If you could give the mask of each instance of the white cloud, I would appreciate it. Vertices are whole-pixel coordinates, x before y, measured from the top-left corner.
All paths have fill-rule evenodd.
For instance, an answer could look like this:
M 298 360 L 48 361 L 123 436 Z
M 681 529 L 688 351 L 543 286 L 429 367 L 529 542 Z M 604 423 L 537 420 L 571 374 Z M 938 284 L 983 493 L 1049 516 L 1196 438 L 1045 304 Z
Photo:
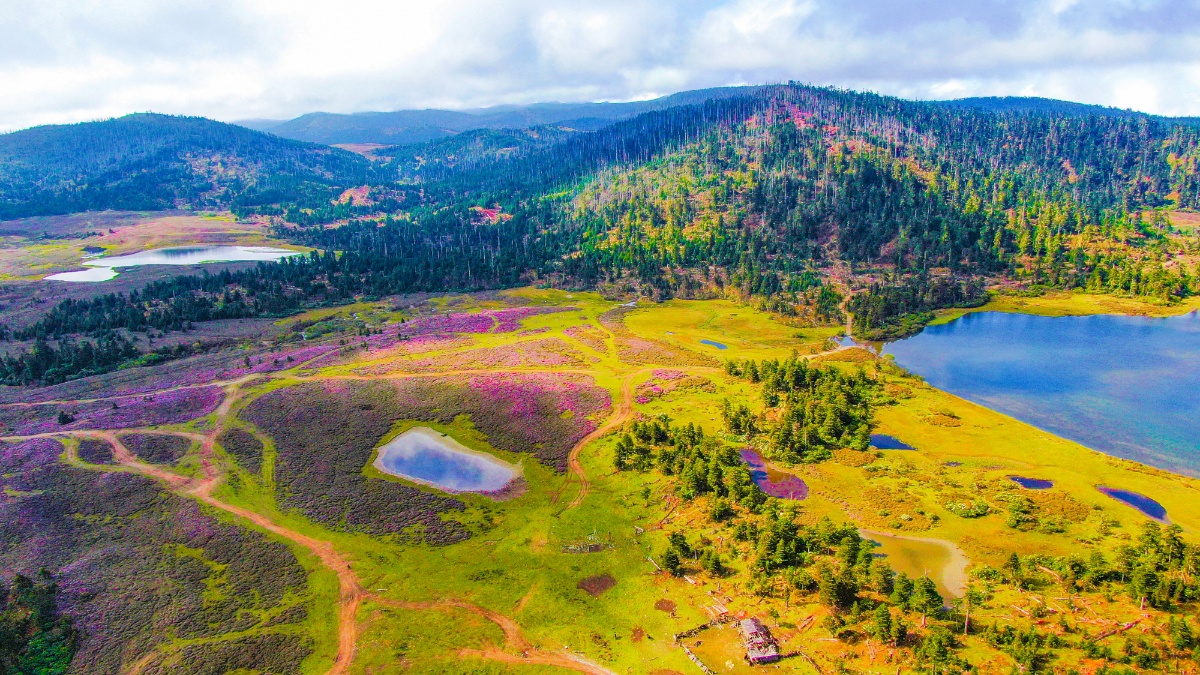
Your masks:
M 343 0 L 337 3 L 315 0 L 0 0 L 0 129 L 91 119 L 145 110 L 228 118 L 288 117 L 318 109 L 342 112 L 420 107 L 469 107 L 550 100 L 629 100 L 690 88 L 794 79 L 917 97 L 984 95 L 1043 95 L 1173 114 L 1200 114 L 1200 0 L 866 0 L 613 0 L 606 2 L 578 0 Z

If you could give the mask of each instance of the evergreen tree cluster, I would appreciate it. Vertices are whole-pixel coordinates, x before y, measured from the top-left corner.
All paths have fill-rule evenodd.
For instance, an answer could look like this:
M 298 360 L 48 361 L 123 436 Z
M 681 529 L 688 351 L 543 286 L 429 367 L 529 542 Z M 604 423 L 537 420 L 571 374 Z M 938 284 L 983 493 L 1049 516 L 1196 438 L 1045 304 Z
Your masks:
M 948 277 L 931 277 L 925 273 L 898 279 L 893 279 L 873 284 L 866 290 L 853 295 L 847 303 L 847 308 L 854 318 L 853 333 L 857 336 L 873 340 L 899 338 L 917 332 L 933 318 L 933 310 L 954 307 L 976 307 L 986 303 L 988 297 L 981 278 L 958 280 Z
M 770 458 L 793 463 L 822 461 L 832 456 L 832 451 L 843 448 L 865 450 L 869 447 L 873 416 L 872 411 L 882 387 L 861 369 L 846 372 L 830 367 L 812 367 L 806 359 L 793 355 L 786 360 L 742 361 L 726 361 L 726 372 L 758 384 L 765 409 L 779 409 L 778 416 L 755 415 L 743 404 L 735 407 L 725 400 L 722 413 L 727 429 L 734 434 L 760 438 Z
M 58 606 L 58 587 L 49 573 L 43 570 L 37 580 L 19 574 L 14 576 L 8 585 L 0 584 L 0 675 L 61 675 L 67 672 L 79 641 L 79 635 L 70 618 L 60 614 Z
M 704 495 L 731 500 L 748 508 L 756 508 L 765 501 L 765 496 L 753 482 L 748 467 L 735 450 L 691 423 L 681 426 L 675 426 L 667 415 L 662 415 L 650 419 L 633 421 L 617 439 L 614 455 L 614 466 L 619 471 L 631 470 L 642 471 L 656 469 L 666 476 L 676 476 L 680 479 L 678 492 L 683 499 L 690 499 Z

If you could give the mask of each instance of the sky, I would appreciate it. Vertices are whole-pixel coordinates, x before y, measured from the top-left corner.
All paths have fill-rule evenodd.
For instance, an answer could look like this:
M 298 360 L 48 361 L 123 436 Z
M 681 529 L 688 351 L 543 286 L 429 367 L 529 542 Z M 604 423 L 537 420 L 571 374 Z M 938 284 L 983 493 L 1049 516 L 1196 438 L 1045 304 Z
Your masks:
M 651 2 L 550 0 L 287 0 L 0 0 L 0 132 L 41 124 L 85 121 L 144 111 L 205 116 L 228 121 L 253 118 L 287 119 L 311 111 L 346 112 L 436 107 L 457 109 L 548 101 L 618 101 L 644 99 L 702 87 L 796 81 L 926 99 L 989 95 L 1045 96 L 1171 115 L 1200 115 L 1200 0 L 656 0 Z

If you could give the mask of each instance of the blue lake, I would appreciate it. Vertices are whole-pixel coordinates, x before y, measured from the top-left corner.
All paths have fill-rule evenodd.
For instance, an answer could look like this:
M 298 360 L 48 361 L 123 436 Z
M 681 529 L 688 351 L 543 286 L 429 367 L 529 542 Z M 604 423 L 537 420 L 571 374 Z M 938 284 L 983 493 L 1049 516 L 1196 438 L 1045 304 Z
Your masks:
M 73 282 L 97 282 L 109 280 L 117 276 L 117 269 L 146 265 L 190 265 L 217 262 L 252 261 L 277 261 L 284 257 L 299 255 L 303 252 L 270 247 L 213 245 L 149 250 L 122 256 L 106 256 L 87 260 L 81 264 L 88 269 L 49 275 L 46 280 Z
M 1200 313 L 1168 318 L 1110 316 L 1050 317 L 991 312 L 969 314 L 946 325 L 928 327 L 917 336 L 885 345 L 882 352 L 894 355 L 897 363 L 922 376 L 934 386 L 1102 452 L 1190 475 L 1200 475 L 1200 401 L 1195 384 L 1200 381 Z
M 698 341 L 703 344 L 717 348 L 719 350 L 724 350 L 728 348 L 725 344 L 705 339 L 702 339 Z
M 451 438 L 425 427 L 416 427 L 401 434 L 380 448 L 374 466 L 385 473 L 450 492 L 498 492 L 520 474 L 520 468 L 483 453 L 472 451 Z

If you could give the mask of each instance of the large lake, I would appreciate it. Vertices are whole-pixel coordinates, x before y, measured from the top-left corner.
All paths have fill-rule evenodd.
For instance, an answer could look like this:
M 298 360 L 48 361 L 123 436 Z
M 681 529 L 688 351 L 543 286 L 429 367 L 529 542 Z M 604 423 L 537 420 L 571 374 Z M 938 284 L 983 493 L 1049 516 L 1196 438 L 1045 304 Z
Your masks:
M 1196 395 L 1200 374 L 1200 313 L 1168 318 L 1111 316 L 1051 317 L 991 312 L 969 314 L 948 324 L 928 327 L 917 336 L 886 345 L 882 352 L 893 354 L 897 363 L 925 378 L 931 385 L 1100 451 L 1189 475 L 1200 475 L 1200 395 Z
M 146 265 L 192 265 L 204 263 L 246 261 L 276 261 L 284 257 L 301 254 L 302 252 L 270 247 L 238 246 L 194 246 L 190 247 L 156 249 L 120 256 L 104 257 L 88 260 L 82 263 L 87 269 L 50 275 L 45 280 L 76 282 L 96 282 L 109 280 L 117 276 L 117 268 L 132 267 Z

